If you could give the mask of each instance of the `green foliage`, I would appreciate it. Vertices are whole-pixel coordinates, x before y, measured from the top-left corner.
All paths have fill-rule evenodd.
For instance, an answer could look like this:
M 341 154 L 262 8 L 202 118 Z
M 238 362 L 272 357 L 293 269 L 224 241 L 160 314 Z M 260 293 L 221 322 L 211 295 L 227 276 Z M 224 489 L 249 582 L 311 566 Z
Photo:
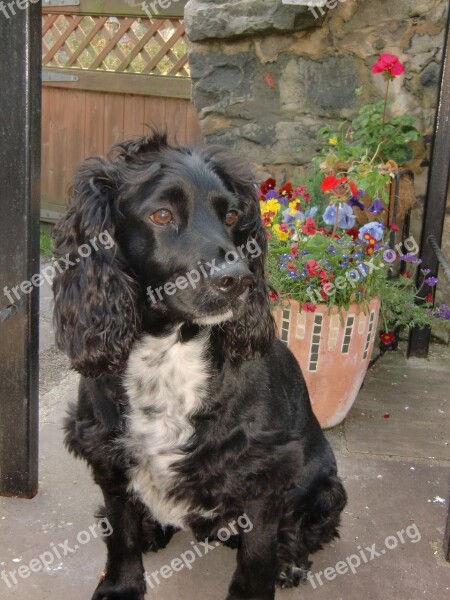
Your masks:
M 49 258 L 53 256 L 53 241 L 51 237 L 47 232 L 41 231 L 40 234 L 40 252 L 42 256 Z

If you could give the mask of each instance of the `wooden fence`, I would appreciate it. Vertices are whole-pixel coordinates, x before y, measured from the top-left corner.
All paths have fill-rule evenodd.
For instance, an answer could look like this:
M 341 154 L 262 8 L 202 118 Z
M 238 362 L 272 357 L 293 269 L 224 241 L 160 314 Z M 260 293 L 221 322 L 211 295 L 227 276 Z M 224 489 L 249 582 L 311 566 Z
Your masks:
M 127 137 L 144 134 L 149 125 L 166 129 L 172 141 L 182 143 L 202 143 L 202 137 L 196 112 L 190 100 L 190 83 L 188 57 L 188 45 L 182 15 L 185 2 L 178 2 L 152 19 L 141 9 L 128 7 L 121 1 L 82 0 L 79 6 L 43 8 L 43 28 L 42 51 L 43 57 L 42 188 L 41 219 L 53 223 L 65 210 L 68 188 L 78 166 L 86 156 L 106 153 L 113 143 Z

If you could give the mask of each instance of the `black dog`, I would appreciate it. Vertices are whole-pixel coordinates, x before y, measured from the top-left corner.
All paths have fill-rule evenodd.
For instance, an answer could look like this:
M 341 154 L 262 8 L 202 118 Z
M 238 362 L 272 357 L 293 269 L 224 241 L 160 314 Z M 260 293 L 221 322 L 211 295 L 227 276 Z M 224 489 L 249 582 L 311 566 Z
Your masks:
M 337 475 L 334 456 L 310 407 L 308 393 L 296 360 L 284 344 L 276 340 L 263 273 L 267 239 L 261 220 L 255 187 L 245 164 L 219 148 L 171 148 L 164 135 L 154 132 L 151 136 L 117 145 L 108 158 L 88 158 L 76 175 L 69 211 L 55 229 L 56 253 L 70 266 L 56 276 L 54 284 L 57 340 L 81 375 L 78 406 L 72 407 L 66 423 L 66 443 L 71 452 L 87 461 L 104 495 L 106 515 L 114 532 L 107 539 L 108 556 L 105 575 L 92 597 L 97 600 L 144 599 L 145 587 L 142 553 L 164 547 L 176 530 L 190 528 L 198 540 L 221 540 L 220 530 L 244 515 L 252 529 L 236 530 L 226 544 L 237 548 L 237 567 L 226 598 L 273 600 L 276 581 L 283 587 L 298 585 L 309 569 L 308 555 L 335 537 L 347 496 Z M 100 244 L 102 234 L 115 243 Z

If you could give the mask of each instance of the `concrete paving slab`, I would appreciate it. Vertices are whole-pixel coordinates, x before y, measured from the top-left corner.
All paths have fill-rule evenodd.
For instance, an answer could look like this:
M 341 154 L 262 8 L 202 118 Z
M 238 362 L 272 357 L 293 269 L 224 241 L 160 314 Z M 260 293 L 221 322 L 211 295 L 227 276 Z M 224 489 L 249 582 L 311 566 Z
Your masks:
M 431 360 L 406 359 L 403 352 L 388 353 L 379 361 L 367 375 L 363 389 L 345 423 L 345 440 L 348 451 L 404 457 L 428 458 L 438 460 L 450 460 L 450 353 L 447 347 L 438 348 Z
M 406 362 L 402 354 L 387 354 L 371 372 L 346 423 L 326 433 L 336 451 L 339 466 L 349 497 L 349 504 L 343 516 L 341 538 L 315 555 L 310 579 L 298 589 L 277 591 L 277 600 L 362 600 L 410 600 L 450 598 L 450 565 L 443 560 L 442 541 L 446 516 L 450 467 L 448 415 L 449 375 L 449 349 L 433 346 L 430 361 Z M 45 318 L 42 325 L 46 329 L 41 348 L 41 424 L 40 493 L 31 501 L 0 497 L 0 577 L 0 598 L 7 600 L 89 600 L 96 585 L 105 560 L 105 548 L 94 527 L 94 512 L 102 498 L 84 463 L 75 460 L 64 450 L 61 423 L 67 402 L 75 398 L 78 376 L 69 370 L 67 359 L 55 350 L 52 340 L 49 296 L 42 295 Z M 197 557 L 191 568 L 172 573 L 166 580 L 159 570 L 194 547 L 190 533 L 178 533 L 165 550 L 144 558 L 148 573 L 156 573 L 146 597 L 166 600 L 223 599 L 235 566 L 235 551 L 215 546 L 206 556 Z

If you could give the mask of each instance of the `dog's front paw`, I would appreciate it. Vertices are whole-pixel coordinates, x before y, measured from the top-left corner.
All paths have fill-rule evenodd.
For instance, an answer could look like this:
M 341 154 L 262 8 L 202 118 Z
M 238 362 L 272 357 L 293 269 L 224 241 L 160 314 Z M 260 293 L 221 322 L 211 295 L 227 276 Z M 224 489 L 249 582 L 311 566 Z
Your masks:
M 91 600 L 144 600 L 145 594 L 142 590 L 134 586 L 129 586 L 125 587 L 121 586 L 112 586 L 101 584 L 94 593 Z
M 277 584 L 283 589 L 295 587 L 298 587 L 301 581 L 307 580 L 308 573 L 312 564 L 309 560 L 305 565 L 299 565 L 285 566 L 281 569 L 277 577 Z

